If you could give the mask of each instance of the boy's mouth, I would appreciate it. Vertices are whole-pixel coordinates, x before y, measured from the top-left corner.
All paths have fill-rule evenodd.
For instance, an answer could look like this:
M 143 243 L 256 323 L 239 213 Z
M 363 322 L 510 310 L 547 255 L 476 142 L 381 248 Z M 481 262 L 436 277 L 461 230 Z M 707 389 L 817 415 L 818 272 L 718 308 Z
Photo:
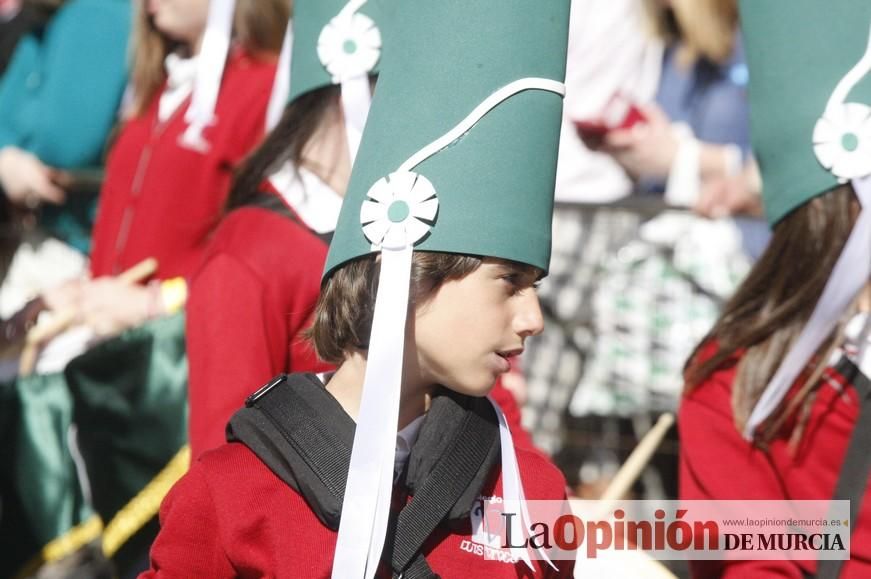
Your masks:
M 497 351 L 496 354 L 508 360 L 512 358 L 516 357 L 523 353 L 524 349 L 523 346 L 519 348 L 509 350 Z

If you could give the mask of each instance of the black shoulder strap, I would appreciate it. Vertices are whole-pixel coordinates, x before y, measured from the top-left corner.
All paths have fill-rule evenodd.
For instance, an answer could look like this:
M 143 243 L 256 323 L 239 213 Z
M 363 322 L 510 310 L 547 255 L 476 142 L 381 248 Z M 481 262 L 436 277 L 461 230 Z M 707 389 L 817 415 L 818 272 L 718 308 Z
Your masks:
M 247 398 L 245 407 L 232 418 L 227 428 L 228 440 L 241 442 L 250 448 L 279 478 L 302 494 L 319 519 L 332 530 L 338 529 L 353 440 L 353 424 L 327 392 L 308 375 L 281 375 Z M 389 561 L 395 573 L 406 579 L 435 578 L 422 553 L 423 546 L 440 523 L 468 497 L 470 488 L 485 484 L 479 473 L 491 471 L 499 456 L 499 437 L 498 420 L 490 404 L 484 399 L 442 395 L 434 398 L 412 453 L 420 452 L 433 462 L 432 468 L 418 468 L 420 479 L 412 499 L 397 515 L 393 534 L 386 541 L 383 561 Z M 438 449 L 428 445 L 434 439 L 451 441 Z M 473 500 L 481 490 L 475 487 Z
M 332 232 L 324 233 L 318 233 L 313 230 L 299 218 L 297 214 L 289 208 L 287 204 L 277 194 L 263 191 L 254 196 L 244 205 L 250 207 L 257 207 L 271 211 L 295 222 L 303 227 L 316 237 L 326 244 L 330 244 L 333 236 Z
M 452 447 L 444 456 L 414 495 L 410 503 L 402 509 L 398 517 L 391 559 L 391 565 L 395 574 L 405 579 L 419 579 L 436 577 L 423 556 L 422 547 L 433 532 L 446 517 L 457 502 L 464 494 L 499 443 L 499 434 L 494 415 L 491 421 L 479 411 L 468 411 Z M 492 407 L 485 410 L 492 412 Z
M 227 426 L 227 440 L 242 442 L 283 481 L 302 495 L 320 521 L 326 526 L 334 530 L 338 528 L 353 440 L 353 422 L 313 375 L 305 374 L 279 375 L 249 397 L 244 408 L 234 415 Z
M 840 473 L 833 500 L 850 500 L 851 534 L 856 530 L 860 509 L 868 484 L 871 471 L 871 380 L 862 373 L 860 369 L 844 356 L 835 369 L 854 386 L 857 392 L 859 401 L 859 411 Z M 840 575 L 844 560 L 824 560 L 819 562 L 815 579 L 835 579 Z

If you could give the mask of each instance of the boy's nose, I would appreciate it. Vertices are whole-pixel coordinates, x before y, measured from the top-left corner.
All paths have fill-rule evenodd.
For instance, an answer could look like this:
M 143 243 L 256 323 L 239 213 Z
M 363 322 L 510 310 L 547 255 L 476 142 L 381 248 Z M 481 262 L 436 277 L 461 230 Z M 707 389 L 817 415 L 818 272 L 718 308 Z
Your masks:
M 525 292 L 518 304 L 514 319 L 514 329 L 516 333 L 524 337 L 532 336 L 540 334 L 544 328 L 544 322 L 539 300 L 537 293 L 534 291 Z

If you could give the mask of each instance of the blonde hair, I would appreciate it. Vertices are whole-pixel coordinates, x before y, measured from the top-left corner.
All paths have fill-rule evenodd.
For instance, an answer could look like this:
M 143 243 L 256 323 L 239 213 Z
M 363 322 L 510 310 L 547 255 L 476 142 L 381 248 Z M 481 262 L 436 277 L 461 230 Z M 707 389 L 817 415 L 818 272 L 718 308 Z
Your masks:
M 160 89 L 165 80 L 164 60 L 178 45 L 157 30 L 147 12 L 144 2 L 136 2 L 131 45 L 131 75 L 132 101 L 127 116 L 136 116 L 142 114 Z M 280 51 L 286 25 L 291 13 L 291 0 L 237 0 L 234 19 L 234 41 L 255 56 L 274 55 Z
M 672 0 L 667 4 L 662 0 L 645 0 L 644 4 L 652 34 L 666 42 L 680 41 L 682 45 L 681 59 L 685 65 L 702 58 L 718 64 L 723 64 L 729 59 L 734 49 L 734 38 L 739 22 L 737 0 Z

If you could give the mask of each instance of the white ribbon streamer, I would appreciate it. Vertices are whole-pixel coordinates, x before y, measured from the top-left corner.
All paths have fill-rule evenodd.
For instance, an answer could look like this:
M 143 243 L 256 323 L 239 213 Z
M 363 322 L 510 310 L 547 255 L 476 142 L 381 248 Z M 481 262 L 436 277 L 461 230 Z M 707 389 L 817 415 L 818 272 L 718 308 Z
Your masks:
M 333 579 L 347 579 L 356 577 L 373 578 L 377 569 L 386 535 L 392 493 L 395 450 L 399 411 L 406 319 L 413 246 L 408 244 L 403 248 L 396 250 L 384 248 L 381 253 L 381 268 L 362 395 L 343 504 L 332 574 Z
M 404 231 L 405 238 L 381 244 L 381 267 L 361 401 L 341 515 L 332 573 L 333 579 L 372 578 L 378 567 L 386 535 L 391 503 L 396 438 L 397 434 L 410 277 L 414 242 L 420 237 L 411 229 L 396 228 L 397 233 Z M 565 95 L 565 84 L 550 79 L 538 78 L 526 78 L 513 82 L 492 94 L 451 130 L 410 157 L 396 173 L 411 186 L 416 182 L 410 170 L 449 145 L 467 132 L 491 110 L 510 97 L 522 91 L 534 89 Z M 509 438 L 501 459 L 512 473 L 508 485 L 512 496 L 524 498 L 513 447 Z
M 210 0 L 208 16 L 198 60 L 197 75 L 190 105 L 185 116 L 188 126 L 181 139 L 184 145 L 199 151 L 206 151 L 209 147 L 202 134 L 205 128 L 214 123 L 214 113 L 224 69 L 230 44 L 235 6 L 235 0 Z
M 277 69 L 267 110 L 266 119 L 266 132 L 271 131 L 279 122 L 286 106 L 290 90 L 290 71 L 292 63 L 293 23 L 292 19 L 288 21 L 277 65 Z
M 359 147 L 363 131 L 371 104 L 371 93 L 368 75 L 362 75 L 341 81 L 341 101 L 351 166 L 353 166 Z
M 514 513 L 508 519 L 512 525 L 511 536 L 515 537 L 519 536 L 527 540 L 530 536 L 529 530 L 533 521 L 528 511 L 520 473 L 511 433 L 504 414 L 499 406 L 489 395 L 487 398 L 496 412 L 499 422 L 500 445 L 502 465 L 503 513 Z M 512 557 L 524 561 L 529 568 L 534 571 L 527 548 L 511 546 L 510 550 Z M 535 547 L 535 551 L 539 553 L 539 558 L 555 569 L 556 567 L 541 547 Z
M 845 246 L 835 265 L 822 294 L 808 322 L 768 385 L 751 413 L 745 428 L 744 435 L 747 440 L 752 440 L 755 431 L 780 404 L 808 362 L 831 333 L 845 311 L 871 278 L 871 175 L 851 182 L 862 207 L 861 211 Z

